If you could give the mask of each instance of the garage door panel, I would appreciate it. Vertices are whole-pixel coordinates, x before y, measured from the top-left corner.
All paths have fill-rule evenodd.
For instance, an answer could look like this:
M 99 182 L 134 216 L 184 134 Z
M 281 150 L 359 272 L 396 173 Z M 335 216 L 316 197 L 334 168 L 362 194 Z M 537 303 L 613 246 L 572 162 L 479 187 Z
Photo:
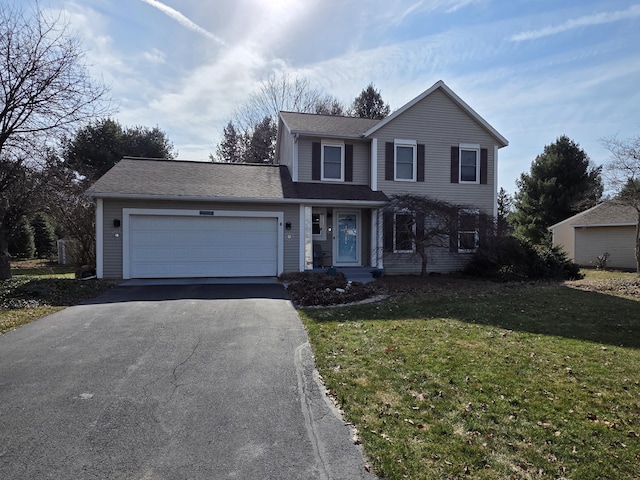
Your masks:
M 130 215 L 130 278 L 250 276 L 277 276 L 278 240 L 278 223 L 276 217 L 208 217 L 186 216 Z

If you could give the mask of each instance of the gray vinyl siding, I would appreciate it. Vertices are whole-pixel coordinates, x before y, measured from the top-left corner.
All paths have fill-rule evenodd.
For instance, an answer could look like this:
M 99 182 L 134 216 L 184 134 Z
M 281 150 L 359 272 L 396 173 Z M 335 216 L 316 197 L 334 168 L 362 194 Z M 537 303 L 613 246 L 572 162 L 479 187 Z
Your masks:
M 479 208 L 488 213 L 493 215 L 495 183 L 495 168 L 494 147 L 497 143 L 493 136 L 452 101 L 441 91 L 437 90 L 371 135 L 378 139 L 378 188 L 390 196 L 395 194 L 410 193 L 426 195 L 459 205 Z M 385 143 L 396 139 L 414 140 L 419 144 L 425 144 L 425 182 L 402 182 L 385 180 Z M 476 144 L 488 150 L 488 167 L 487 184 L 461 184 L 451 183 L 451 147 L 461 143 Z
M 344 143 L 353 145 L 353 180 L 350 184 L 370 185 L 370 151 L 371 149 L 369 141 L 345 140 Z M 298 141 L 299 176 L 298 181 L 303 182 L 312 182 L 312 142 L 321 142 L 321 138 L 300 137 Z
M 294 141 L 294 137 L 285 130 L 287 129 L 283 129 L 280 145 L 279 143 L 279 157 L 277 160 L 280 165 L 286 165 L 288 168 L 291 175 L 293 175 L 293 161 Z
M 605 227 L 575 227 L 575 262 L 584 266 L 595 266 L 597 257 L 608 251 L 609 255 L 607 266 L 613 268 L 636 269 L 635 248 L 635 226 L 609 226 Z
M 390 196 L 407 193 L 425 195 L 465 207 L 475 208 L 492 215 L 494 211 L 495 191 L 495 160 L 494 149 L 496 139 L 443 93 L 437 90 L 371 135 L 378 139 L 377 153 L 378 165 L 378 188 Z M 397 139 L 412 140 L 425 145 L 425 182 L 385 181 L 385 142 L 393 142 Z M 469 184 L 451 183 L 451 147 L 461 144 L 477 144 L 486 149 L 488 154 L 487 171 L 487 184 Z M 427 272 L 447 273 L 462 270 L 471 259 L 473 254 L 450 252 L 447 240 L 442 248 L 433 247 L 428 250 Z M 385 274 L 419 274 L 421 270 L 421 260 L 417 254 L 395 253 L 385 252 L 383 259 Z
M 471 259 L 472 253 L 453 253 L 449 251 L 447 247 L 429 247 L 428 254 L 427 269 L 428 273 L 434 272 L 441 273 L 449 273 L 463 270 Z M 384 272 L 391 275 L 398 274 L 421 274 L 421 260 L 418 254 L 396 253 L 390 253 L 386 252 L 384 256 Z
M 165 209 L 196 210 L 252 211 L 268 211 L 283 212 L 285 224 L 290 221 L 292 229 L 284 231 L 284 271 L 299 271 L 299 240 L 300 236 L 299 213 L 299 205 L 265 204 L 248 203 L 228 204 L 212 202 L 189 202 L 138 200 L 123 200 L 103 199 L 103 277 L 117 279 L 122 278 L 123 273 L 122 266 L 123 259 L 122 250 L 122 228 L 114 230 L 113 223 L 114 219 L 123 220 L 122 209 L 124 208 Z M 120 233 L 119 237 L 115 237 L 115 233 Z

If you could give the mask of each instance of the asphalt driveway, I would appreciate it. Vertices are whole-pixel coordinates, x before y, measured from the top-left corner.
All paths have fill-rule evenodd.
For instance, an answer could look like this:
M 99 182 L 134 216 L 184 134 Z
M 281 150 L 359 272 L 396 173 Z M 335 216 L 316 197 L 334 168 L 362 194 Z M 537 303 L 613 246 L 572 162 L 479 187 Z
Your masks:
M 88 304 L 72 307 L 0 336 L 0 478 L 23 479 L 227 479 L 341 479 L 374 478 L 366 472 L 361 452 L 351 441 L 351 433 L 328 402 L 318 381 L 304 329 L 281 285 L 186 285 L 119 287 Z

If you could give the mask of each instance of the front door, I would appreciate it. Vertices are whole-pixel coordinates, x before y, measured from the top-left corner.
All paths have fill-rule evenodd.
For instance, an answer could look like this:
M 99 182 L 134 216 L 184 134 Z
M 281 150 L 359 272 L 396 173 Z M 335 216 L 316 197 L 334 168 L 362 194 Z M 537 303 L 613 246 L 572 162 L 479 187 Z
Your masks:
M 335 259 L 334 262 L 337 265 L 350 266 L 359 266 L 361 261 L 360 258 L 360 216 L 358 212 L 341 212 L 339 211 L 334 213 L 335 219 L 334 252 Z

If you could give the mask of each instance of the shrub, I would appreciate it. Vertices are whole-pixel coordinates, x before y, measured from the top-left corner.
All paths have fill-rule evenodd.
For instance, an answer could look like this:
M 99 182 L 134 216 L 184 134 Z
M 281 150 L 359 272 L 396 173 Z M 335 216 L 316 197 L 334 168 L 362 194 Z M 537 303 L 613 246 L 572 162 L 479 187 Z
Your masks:
M 466 275 L 504 280 L 541 280 L 576 279 L 581 278 L 578 265 L 568 259 L 566 253 L 557 247 L 535 246 L 511 236 L 498 238 L 494 237 L 480 246 L 465 270 Z

